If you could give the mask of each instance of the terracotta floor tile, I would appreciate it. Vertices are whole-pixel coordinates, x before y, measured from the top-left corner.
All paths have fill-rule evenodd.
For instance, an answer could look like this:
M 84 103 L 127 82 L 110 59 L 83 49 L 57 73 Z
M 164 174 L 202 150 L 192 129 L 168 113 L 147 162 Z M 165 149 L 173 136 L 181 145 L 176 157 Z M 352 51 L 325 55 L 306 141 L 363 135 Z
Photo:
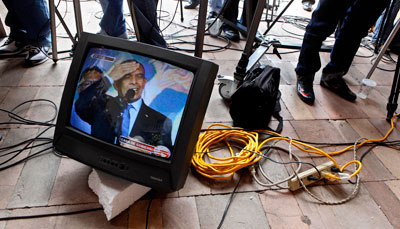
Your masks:
M 400 181 L 398 180 L 393 180 L 391 181 L 387 181 L 385 182 L 387 185 L 395 195 L 398 199 L 400 202 Z
M 128 211 L 125 211 L 120 215 L 108 222 L 103 211 L 99 210 L 100 211 L 93 211 L 81 214 L 76 214 L 63 217 L 58 217 L 57 219 L 55 228 L 94 228 L 92 229 L 99 228 L 127 228 L 128 216 Z M 75 211 L 83 209 L 89 209 L 98 208 L 98 205 L 90 204 L 92 205 L 76 205 L 59 207 L 59 212 L 66 212 Z
M 86 203 L 97 202 L 98 198 L 91 190 L 88 185 L 88 178 L 91 168 L 72 159 L 68 159 L 62 158 L 55 182 L 49 201 L 49 205 L 73 204 L 82 203 Z
M 213 90 L 208 106 L 204 119 L 204 122 L 228 122 L 232 121 L 232 120 L 229 113 L 229 107 L 227 103 L 221 97 L 218 92 L 218 87 L 214 87 Z
M 11 129 L 5 137 L 5 139 L 1 146 L 3 147 L 12 145 L 16 143 L 21 142 L 32 137 L 37 133 L 37 129 L 29 128 L 31 129 Z M 16 184 L 21 172 L 24 165 L 25 164 L 21 163 L 8 169 L 4 170 L 0 172 L 0 185 L 9 185 L 13 186 Z M 10 165 L 10 164 L 22 159 L 29 154 L 30 150 L 25 150 L 17 156 L 16 153 L 9 154 L 8 156 L 1 158 L 0 162 L 4 162 L 7 160 L 11 159 L 11 161 L 3 165 L 4 166 Z M 5 154 L 9 153 L 17 149 L 22 149 L 21 145 L 20 147 L 8 150 L 3 153 Z M 10 158 L 16 156 L 13 160 Z
M 14 88 L 9 92 L 1 105 L 1 108 L 10 111 L 15 108 L 15 107 L 28 100 L 35 98 L 35 97 L 38 92 L 39 88 L 35 87 L 18 87 Z M 24 117 L 29 108 L 29 104 L 25 104 L 25 105 L 20 107 L 13 111 L 19 116 Z M 11 120 L 8 116 L 8 114 L 4 112 L 0 112 L 0 120 L 7 121 Z M 2 126 L 5 127 L 10 127 L 8 126 Z
M 129 209 L 129 221 L 128 228 L 145 228 L 146 224 L 146 220 L 147 210 L 145 212 L 144 209 L 148 209 L 149 205 L 149 200 L 142 200 L 134 203 Z M 153 199 L 150 206 L 148 217 L 147 222 L 148 220 L 148 227 L 151 228 L 163 228 L 162 213 L 161 204 L 161 200 L 159 199 Z
M 10 89 L 9 87 L 0 87 L 0 104 L 2 104 L 8 93 L 9 93 Z
M 57 220 L 57 217 L 45 217 L 41 218 L 29 219 L 18 220 L 14 220 L 8 221 L 6 226 L 5 229 L 20 228 L 28 228 L 32 229 L 37 228 L 54 228 Z M 59 207 L 48 207 L 46 208 L 40 208 L 20 209 L 12 210 L 9 216 L 22 216 L 39 214 L 43 214 L 56 213 L 58 208 Z
M 316 102 L 314 105 L 309 105 L 301 101 L 301 100 L 296 93 L 296 86 L 282 85 L 281 84 L 280 89 L 282 94 L 281 96 L 282 100 L 295 120 L 300 120 L 323 119 L 328 117 L 328 115 L 321 108 L 320 104 Z
M 209 179 L 205 177 L 202 176 L 193 170 L 190 170 L 187 178 L 184 187 L 178 191 L 180 197 L 185 196 L 203 195 L 207 195 L 211 193 L 210 187 L 209 184 Z
M 52 61 L 48 60 L 47 62 L 38 66 L 34 68 L 27 68 L 25 73 L 23 77 L 19 83 L 19 86 L 41 86 L 50 85 L 59 86 L 63 86 L 65 80 L 67 76 L 70 66 L 70 61 L 58 61 L 55 67 Z
M 323 88 L 320 86 L 314 86 L 314 90 L 317 101 L 321 104 L 322 108 L 326 111 L 331 119 L 336 119 L 359 118 L 366 118 L 369 116 L 360 109 L 357 108 L 359 101 L 352 102 L 346 101 L 327 89 Z M 352 91 L 356 91 L 355 89 L 351 87 Z
M 165 199 L 161 201 L 162 209 L 162 214 L 163 228 L 200 228 L 199 223 L 199 219 L 198 212 L 195 199 L 194 197 L 182 197 L 180 198 L 173 198 Z
M 23 68 L 24 58 L 22 57 L 20 58 L 12 58 L 0 61 L 2 63 L 1 66 L 4 66 L 3 69 L 2 73 L 0 77 L 0 86 L 17 86 L 19 82 L 23 77 L 26 72 L 26 68 Z M 4 67 L 7 66 L 7 68 Z
M 391 186 L 397 182 L 388 181 L 386 182 L 369 182 L 365 183 L 365 187 L 383 212 L 386 216 L 391 224 L 395 228 L 400 226 L 400 220 L 397 213 L 400 209 L 400 204 L 399 195 L 396 196 Z
M 281 191 L 267 191 L 259 194 L 260 199 L 262 204 L 270 226 L 272 228 L 309 228 L 309 224 L 312 224 L 308 217 L 304 216 L 292 192 L 285 190 Z
M 14 188 L 14 186 L 12 185 L 0 185 L 0 209 L 5 209 L 8 203 L 8 200 L 11 195 Z
M 240 228 L 244 227 L 249 228 L 269 228 L 269 224 L 262 207 L 258 193 L 252 192 L 246 193 L 236 193 L 226 215 L 226 217 L 221 228 Z M 221 220 L 225 207 L 228 202 L 230 195 L 212 195 L 210 196 L 200 196 L 196 197 L 196 202 L 198 207 L 200 223 L 202 228 L 216 228 L 219 224 Z

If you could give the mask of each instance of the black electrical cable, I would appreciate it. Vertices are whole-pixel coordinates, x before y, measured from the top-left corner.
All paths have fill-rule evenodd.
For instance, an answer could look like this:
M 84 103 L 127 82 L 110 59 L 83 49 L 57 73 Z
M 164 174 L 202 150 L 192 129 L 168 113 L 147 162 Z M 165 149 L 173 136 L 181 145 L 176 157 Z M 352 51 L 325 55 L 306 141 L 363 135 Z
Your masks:
M 16 106 L 10 111 L 5 110 L 0 108 L 0 111 L 4 111 L 4 112 L 8 113 L 9 117 L 21 122 L 22 124 L 31 125 L 37 125 L 50 126 L 54 126 L 56 125 L 50 122 L 52 122 L 56 119 L 58 111 L 57 105 L 52 101 L 51 100 L 43 99 L 35 99 L 31 100 L 28 100 Z M 44 121 L 40 122 L 32 120 L 26 119 L 20 116 L 13 112 L 16 110 L 16 109 L 28 103 L 38 102 L 49 102 L 53 107 L 55 111 L 51 119 Z
M 46 148 L 35 153 L 31 154 L 28 156 L 11 164 L 8 165 L 0 168 L 0 172 L 7 169 L 12 167 L 16 165 L 26 161 L 40 154 L 41 154 L 41 153 L 53 148 L 53 146 Z M 2 162 L 1 166 L 3 164 Z
M 150 198 L 148 204 L 148 205 L 146 213 L 145 228 L 147 229 L 149 224 L 148 225 L 149 219 L 150 209 L 153 198 Z
M 284 164 L 282 165 L 293 164 L 303 164 L 311 166 L 318 172 L 319 176 L 320 178 L 321 176 L 321 174 L 317 167 L 313 164 L 309 162 L 299 161 L 295 161 L 283 162 L 277 161 L 266 155 L 266 153 L 261 154 L 255 151 L 250 150 L 246 149 L 242 149 L 258 155 L 271 161 L 278 164 Z M 272 148 L 284 151 L 288 153 L 290 152 L 288 150 L 281 147 L 276 146 L 272 145 L 265 145 L 260 149 L 268 148 Z
M 150 198 L 148 204 L 146 212 L 145 227 L 147 229 L 149 225 L 148 222 L 149 224 L 150 210 L 152 202 L 156 195 L 156 192 L 153 188 L 151 191 L 150 189 L 149 195 L 150 193 Z
M 24 150 L 32 149 L 38 147 L 48 144 L 51 144 L 52 143 L 52 139 L 51 139 L 47 142 L 43 143 L 32 146 L 27 146 L 29 147 L 24 148 Z M 8 152 L 4 154 L 0 154 L 0 157 L 4 157 L 17 152 L 20 150 L 13 150 L 15 151 Z M 0 163 L 1 166 L 3 164 L 1 163 Z
M 12 220 L 27 219 L 38 218 L 47 217 L 60 216 L 78 214 L 85 213 L 95 211 L 103 210 L 103 208 L 93 208 L 91 209 L 86 209 L 74 211 L 67 212 L 53 213 L 42 214 L 34 215 L 18 216 L 4 217 L 0 217 L 0 221 Z
M 220 229 L 224 221 L 227 214 L 229 208 L 233 199 L 234 194 L 235 194 L 237 189 L 239 185 L 244 172 L 244 170 L 242 170 L 240 174 L 239 179 L 234 188 L 230 196 L 227 204 L 224 210 L 224 212 L 220 222 L 218 226 L 217 225 L 217 229 Z

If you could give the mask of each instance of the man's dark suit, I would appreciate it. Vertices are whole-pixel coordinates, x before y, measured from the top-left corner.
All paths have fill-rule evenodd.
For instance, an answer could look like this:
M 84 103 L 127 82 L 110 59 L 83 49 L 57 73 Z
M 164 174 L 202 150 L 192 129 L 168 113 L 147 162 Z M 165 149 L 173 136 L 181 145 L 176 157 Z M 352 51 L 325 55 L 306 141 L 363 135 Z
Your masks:
M 119 97 L 113 97 L 105 94 L 111 85 L 107 79 L 103 78 L 103 79 L 95 83 L 80 93 L 79 98 L 75 104 L 75 108 L 78 115 L 85 121 L 91 125 L 91 135 L 102 140 L 112 143 L 117 144 L 121 131 L 121 125 L 123 112 L 127 105 L 128 104 Z M 163 145 L 171 149 L 171 137 L 172 121 L 165 116 L 149 107 L 142 101 L 142 104 L 131 132 L 129 136 L 144 140 L 145 143 L 156 146 L 159 145 Z

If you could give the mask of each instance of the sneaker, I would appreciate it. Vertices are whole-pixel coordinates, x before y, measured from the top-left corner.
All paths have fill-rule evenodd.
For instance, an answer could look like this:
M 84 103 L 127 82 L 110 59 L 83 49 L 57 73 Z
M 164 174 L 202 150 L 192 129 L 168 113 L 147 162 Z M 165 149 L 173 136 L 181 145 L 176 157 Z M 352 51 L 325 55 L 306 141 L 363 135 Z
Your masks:
M 189 0 L 189 5 L 185 5 L 184 8 L 187 9 L 194 9 L 200 4 L 200 0 L 191 0 L 190 2 Z
M 330 90 L 341 97 L 349 101 L 355 101 L 357 97 L 355 93 L 354 93 L 350 90 L 342 76 L 344 75 L 342 74 L 325 74 L 323 73 L 321 78 L 320 85 Z
M 309 2 L 303 2 L 303 9 L 307 11 L 312 11 L 312 4 Z
M 20 54 L 25 51 L 25 45 L 21 42 L 16 41 L 10 38 L 9 37 L 1 47 L 0 45 L 0 56 L 13 56 L 19 54 Z
M 125 32 L 118 36 L 116 36 L 116 37 L 124 39 L 129 39 L 129 37 L 127 31 L 125 31 Z M 96 33 L 97 34 L 109 36 L 107 32 L 106 33 L 103 29 L 99 29 L 101 30 Z
M 26 65 L 30 66 L 34 66 L 45 62 L 49 58 L 48 55 L 48 54 L 50 47 L 44 46 L 43 47 L 29 46 L 28 49 L 29 50 L 28 54 L 25 59 L 25 61 Z
M 307 104 L 311 105 L 313 104 L 315 100 L 315 96 L 314 94 L 312 81 L 306 80 L 308 81 L 298 79 L 297 82 L 296 86 L 297 94 L 301 100 Z
M 240 36 L 238 30 L 235 29 L 229 26 L 224 26 L 222 30 L 224 31 L 224 32 L 223 36 L 233 42 L 239 42 L 240 40 Z
M 211 19 L 215 19 L 218 15 L 219 14 L 213 11 L 212 11 L 210 12 L 209 13 L 207 17 L 207 20 Z

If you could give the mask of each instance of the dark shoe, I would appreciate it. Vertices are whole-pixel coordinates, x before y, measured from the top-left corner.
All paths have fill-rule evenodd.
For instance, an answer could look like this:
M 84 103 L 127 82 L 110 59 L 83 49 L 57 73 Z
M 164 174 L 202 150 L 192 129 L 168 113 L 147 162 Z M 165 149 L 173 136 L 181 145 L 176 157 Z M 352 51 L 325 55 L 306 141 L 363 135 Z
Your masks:
M 321 78 L 320 85 L 330 90 L 341 97 L 349 101 L 355 101 L 357 97 L 355 93 L 354 93 L 350 90 L 342 76 L 344 75 L 342 74 L 325 74 L 323 73 Z
M 236 42 L 238 42 L 240 39 L 239 32 L 235 29 L 229 27 L 225 27 L 224 29 L 223 27 L 224 34 L 223 36 L 231 41 Z
M 185 5 L 184 8 L 187 9 L 194 9 L 199 5 L 200 1 L 198 0 L 191 0 L 189 3 L 189 5 Z
M 306 12 L 307 11 L 311 12 L 312 10 L 312 4 L 309 2 L 303 2 L 302 5 L 303 3 L 303 8 Z
M 43 46 L 43 47 L 30 46 L 28 54 L 25 59 L 25 64 L 29 66 L 34 66 L 45 62 L 49 58 L 48 56 L 48 52 L 50 47 Z
M 25 45 L 21 42 L 16 41 L 10 38 L 8 38 L 0 48 L 0 55 L 1 57 L 5 57 L 20 56 L 21 53 L 26 52 Z
M 300 80 L 298 78 L 296 88 L 297 86 L 297 94 L 303 102 L 307 103 L 307 104 L 311 105 L 313 104 L 315 100 L 315 96 L 314 94 L 312 80 L 306 80 L 308 81 Z
M 207 19 L 215 19 L 218 15 L 218 13 L 212 11 L 211 13 L 210 11 L 207 17 Z

